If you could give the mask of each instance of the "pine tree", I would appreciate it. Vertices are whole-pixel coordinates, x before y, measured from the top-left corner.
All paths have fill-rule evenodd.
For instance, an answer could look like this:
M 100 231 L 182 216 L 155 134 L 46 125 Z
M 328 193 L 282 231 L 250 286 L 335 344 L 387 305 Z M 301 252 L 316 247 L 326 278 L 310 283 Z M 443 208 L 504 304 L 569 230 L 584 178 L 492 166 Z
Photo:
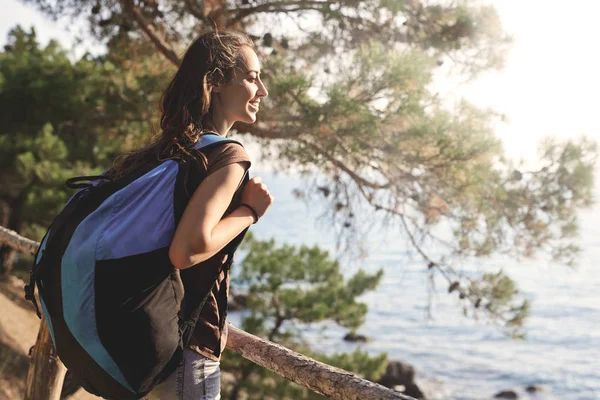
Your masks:
M 245 287 L 248 291 L 247 303 L 249 314 L 243 318 L 241 328 L 249 332 L 280 344 L 325 363 L 357 373 L 366 379 L 376 381 L 384 374 L 387 363 L 387 354 L 371 356 L 359 347 L 351 353 L 321 354 L 311 349 L 305 341 L 300 327 L 325 322 L 331 322 L 353 331 L 363 325 L 368 310 L 366 305 L 358 300 L 361 295 L 376 289 L 383 276 L 383 269 L 371 274 L 361 270 L 345 280 L 338 261 L 332 259 L 328 252 L 317 247 L 281 245 L 277 246 L 274 240 L 261 241 L 248 234 L 241 248 L 246 254 L 240 265 L 234 266 L 241 270 L 235 274 L 235 287 Z M 279 399 L 320 399 L 325 398 L 274 374 L 234 353 L 225 352 L 221 362 L 223 369 L 234 374 L 235 379 L 232 388 L 225 388 L 223 398 L 238 399 L 243 392 L 245 399 L 263 399 L 269 397 Z
M 0 117 L 0 224 L 38 241 L 47 227 L 72 193 L 63 184 L 68 178 L 79 175 L 95 175 L 106 169 L 117 153 L 131 148 L 146 138 L 153 122 L 158 118 L 155 112 L 158 94 L 155 85 L 167 78 L 165 64 L 146 56 L 133 67 L 128 65 L 134 57 L 125 58 L 119 48 L 119 38 L 114 38 L 109 46 L 111 50 L 106 56 L 97 58 L 86 55 L 73 63 L 67 53 L 53 40 L 43 48 L 39 45 L 34 29 L 28 32 L 17 26 L 9 33 L 8 42 L 0 56 L 0 104 L 4 111 Z M 6 278 L 11 272 L 15 250 L 0 246 L 0 276 Z
M 298 194 L 320 198 L 326 205 L 334 234 L 347 250 L 360 249 L 360 238 L 377 215 L 389 226 L 397 228 L 423 260 L 423 268 L 447 281 L 448 291 L 464 299 L 467 314 L 479 314 L 503 321 L 511 330 L 527 315 L 528 304 L 518 299 L 518 291 L 506 275 L 492 279 L 485 267 L 478 278 L 460 273 L 462 262 L 502 253 L 518 259 L 542 253 L 551 255 L 555 261 L 573 266 L 577 255 L 577 210 L 592 205 L 593 166 L 596 158 L 596 143 L 585 138 L 563 142 L 549 141 L 540 144 L 541 168 L 527 171 L 521 164 L 506 159 L 493 127 L 503 116 L 489 110 L 482 110 L 466 102 L 450 107 L 431 90 L 432 78 L 443 64 L 465 77 L 474 77 L 481 72 L 502 66 L 504 53 L 510 44 L 493 7 L 474 1 L 431 3 L 418 0 L 281 0 L 186 1 L 173 0 L 25 0 L 53 18 L 76 18 L 85 14 L 91 35 L 101 41 L 120 44 L 120 54 L 133 54 L 139 46 L 156 50 L 136 57 L 133 66 L 159 54 L 175 68 L 185 47 L 203 30 L 226 27 L 244 31 L 254 39 L 263 62 L 263 76 L 270 92 L 254 125 L 236 124 L 234 130 L 261 142 L 265 156 L 281 170 L 290 167 L 304 172 L 311 184 Z M 451 237 L 438 237 L 435 227 L 448 226 Z

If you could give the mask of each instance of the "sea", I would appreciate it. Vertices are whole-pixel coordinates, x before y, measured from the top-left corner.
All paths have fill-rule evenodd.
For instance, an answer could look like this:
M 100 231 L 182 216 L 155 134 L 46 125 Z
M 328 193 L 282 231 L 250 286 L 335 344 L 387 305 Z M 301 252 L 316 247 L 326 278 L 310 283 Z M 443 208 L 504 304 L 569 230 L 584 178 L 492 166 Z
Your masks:
M 550 262 L 546 257 L 518 260 L 504 255 L 467 261 L 460 267 L 467 272 L 503 270 L 517 282 L 522 296 L 531 302 L 531 314 L 524 327 L 525 339 L 513 339 L 494 324 L 482 319 L 465 318 L 455 295 L 449 295 L 445 282 L 438 278 L 432 284 L 425 263 L 411 249 L 399 228 L 372 229 L 360 240 L 366 251 L 361 257 L 346 257 L 338 244 L 336 231 L 323 215 L 325 209 L 322 203 L 299 198 L 295 189 L 305 187 L 306 182 L 300 174 L 271 172 L 259 173 L 276 200 L 268 212 L 252 230 L 258 239 L 275 239 L 278 244 L 309 245 L 318 244 L 339 259 L 344 275 L 349 278 L 359 267 L 370 273 L 383 268 L 385 276 L 377 289 L 359 298 L 370 307 L 366 322 L 358 331 L 372 340 L 366 343 L 352 343 L 342 340 L 347 330 L 331 323 L 302 326 L 303 335 L 314 349 L 328 353 L 352 351 L 358 346 L 372 354 L 387 353 L 390 360 L 397 360 L 413 365 L 416 371 L 416 382 L 430 399 L 470 400 L 491 399 L 500 391 L 513 390 L 523 399 L 553 400 L 558 399 L 587 400 L 600 399 L 600 239 L 600 205 L 580 212 L 580 245 L 583 250 L 574 268 Z M 229 315 L 230 322 L 238 325 L 245 312 L 234 312 Z M 536 385 L 540 391 L 530 394 L 525 390 L 528 385 Z M 596 189 L 596 198 L 600 200 L 600 190 Z

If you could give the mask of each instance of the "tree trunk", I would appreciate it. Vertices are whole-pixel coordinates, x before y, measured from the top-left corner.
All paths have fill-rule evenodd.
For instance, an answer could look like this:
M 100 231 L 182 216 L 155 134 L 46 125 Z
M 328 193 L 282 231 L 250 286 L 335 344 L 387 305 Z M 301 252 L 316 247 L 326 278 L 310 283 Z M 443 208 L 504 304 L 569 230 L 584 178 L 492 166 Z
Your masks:
M 32 354 L 26 382 L 25 400 L 59 400 L 66 371 L 65 367 L 56 354 L 46 322 L 44 318 L 42 318 L 38 335 Z
M 9 222 L 10 214 L 10 206 L 8 202 L 4 199 L 0 199 L 0 225 L 6 227 L 4 226 L 8 226 Z

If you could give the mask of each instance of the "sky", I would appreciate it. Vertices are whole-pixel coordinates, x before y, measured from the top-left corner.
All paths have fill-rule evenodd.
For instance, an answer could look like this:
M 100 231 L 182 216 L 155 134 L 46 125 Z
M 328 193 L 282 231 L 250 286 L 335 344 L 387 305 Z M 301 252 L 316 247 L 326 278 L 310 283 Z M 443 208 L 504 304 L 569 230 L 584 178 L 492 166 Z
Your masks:
M 572 0 L 568 2 L 556 0 L 486 0 L 496 7 L 505 30 L 512 35 L 514 40 L 503 71 L 486 73 L 471 83 L 460 83 L 445 81 L 440 83 L 440 92 L 450 97 L 464 97 L 480 107 L 489 107 L 506 115 L 509 122 L 497 127 L 497 134 L 504 144 L 507 155 L 514 158 L 536 159 L 537 142 L 544 136 L 553 135 L 562 138 L 573 138 L 583 134 L 600 141 L 600 129 L 598 125 L 600 85 L 600 46 L 597 42 L 600 37 L 600 0 Z M 46 43 L 51 37 L 69 47 L 73 44 L 72 35 L 66 29 L 68 23 L 55 23 L 45 18 L 32 8 L 16 0 L 0 0 L 0 42 L 4 43 L 9 29 L 17 24 L 27 27 L 34 25 L 41 43 Z
M 503 139 L 508 155 L 530 157 L 535 155 L 537 142 L 542 136 L 553 135 L 563 138 L 573 138 L 583 133 L 600 141 L 600 128 L 598 123 L 600 86 L 600 24 L 597 19 L 600 14 L 600 0 L 572 0 L 568 2 L 556 0 L 498 0 L 489 2 L 496 6 L 505 30 L 513 35 L 514 42 L 503 71 L 486 75 L 461 90 L 473 103 L 483 107 L 490 107 L 507 115 L 510 122 L 496 132 Z

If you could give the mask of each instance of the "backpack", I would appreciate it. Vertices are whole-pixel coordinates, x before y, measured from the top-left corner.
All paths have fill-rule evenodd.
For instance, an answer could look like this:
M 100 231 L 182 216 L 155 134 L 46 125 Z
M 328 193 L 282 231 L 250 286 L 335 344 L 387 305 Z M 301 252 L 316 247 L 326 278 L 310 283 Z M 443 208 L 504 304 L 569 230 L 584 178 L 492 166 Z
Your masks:
M 35 256 L 29 284 L 25 288 L 26 298 L 34 303 L 40 317 L 34 294 L 35 286 L 56 352 L 67 368 L 77 377 L 88 392 L 107 399 L 140 399 L 174 372 L 182 359 L 183 350 L 189 342 L 201 310 L 212 288 L 207 293 L 191 315 L 182 315 L 183 286 L 179 273 L 169 260 L 169 249 L 178 223 L 193 191 L 206 175 L 206 168 L 197 167 L 202 152 L 225 143 L 240 143 L 214 134 L 206 134 L 189 150 L 192 156 L 166 160 L 150 170 L 138 172 L 114 181 L 105 175 L 70 178 L 66 186 L 79 189 L 51 224 Z M 228 269 L 233 261 L 233 254 L 245 235 L 246 229 L 219 253 L 228 256 L 224 268 Z M 220 272 L 216 270 L 215 283 Z M 246 173 L 244 183 L 249 179 Z

